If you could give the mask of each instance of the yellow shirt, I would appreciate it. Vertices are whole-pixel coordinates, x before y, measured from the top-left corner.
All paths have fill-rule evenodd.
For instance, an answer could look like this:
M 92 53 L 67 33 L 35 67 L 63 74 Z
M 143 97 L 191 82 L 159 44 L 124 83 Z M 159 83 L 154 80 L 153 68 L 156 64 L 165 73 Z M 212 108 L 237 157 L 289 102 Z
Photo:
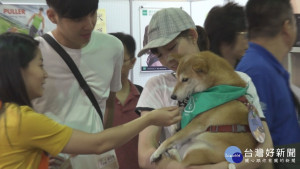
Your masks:
M 70 138 L 72 133 L 72 129 L 64 125 L 62 125 L 50 119 L 44 115 L 37 113 L 31 108 L 27 106 L 19 106 L 15 104 L 5 104 L 6 108 L 5 112 L 0 117 L 0 169 L 34 169 L 38 168 L 43 151 L 47 152 L 54 156 L 61 152 L 64 147 L 68 142 Z

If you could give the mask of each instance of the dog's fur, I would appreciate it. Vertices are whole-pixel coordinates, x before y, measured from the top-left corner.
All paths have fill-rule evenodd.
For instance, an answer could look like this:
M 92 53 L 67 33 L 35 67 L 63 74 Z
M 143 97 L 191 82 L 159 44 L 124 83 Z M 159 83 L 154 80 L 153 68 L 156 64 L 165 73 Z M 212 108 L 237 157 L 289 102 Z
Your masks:
M 183 155 L 182 164 L 186 166 L 217 163 L 225 160 L 224 154 L 226 149 L 230 146 L 238 146 L 243 153 L 247 149 L 253 149 L 256 147 L 257 143 L 250 132 L 239 133 L 221 132 L 220 133 L 206 132 L 207 128 L 211 125 L 226 125 L 237 124 L 248 125 L 248 109 L 241 101 L 234 100 L 209 110 L 197 116 L 184 128 L 171 137 L 164 141 L 152 155 L 150 161 L 155 161 L 165 152 L 176 145 L 182 145 L 188 141 L 189 141 L 189 147 Z M 234 70 L 230 64 L 222 58 L 208 51 L 192 55 L 187 55 L 179 59 L 179 65 L 176 73 L 177 79 L 177 83 L 174 89 L 172 98 L 179 100 L 183 100 L 189 95 L 195 92 L 200 92 L 217 85 L 229 85 L 242 87 L 246 87 L 246 84 Z

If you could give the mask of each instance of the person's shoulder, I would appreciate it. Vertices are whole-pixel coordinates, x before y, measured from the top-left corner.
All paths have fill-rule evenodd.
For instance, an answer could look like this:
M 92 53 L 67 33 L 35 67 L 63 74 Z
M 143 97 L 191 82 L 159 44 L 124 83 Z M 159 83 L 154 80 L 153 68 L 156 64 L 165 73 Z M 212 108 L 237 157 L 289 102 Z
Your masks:
M 119 47 L 119 48 L 123 47 L 123 45 L 121 41 L 117 38 L 116 37 L 106 33 L 103 33 L 99 31 L 93 31 L 93 35 L 92 33 L 93 39 L 94 39 L 96 43 L 104 43 L 110 46 Z
M 30 106 L 24 105 L 21 106 L 17 104 L 13 103 L 7 103 L 6 105 L 5 103 L 6 110 L 10 116 L 16 117 L 20 117 L 24 120 L 25 119 L 29 119 L 36 115 L 38 116 L 41 114 L 36 113 Z
M 46 49 L 52 49 L 46 40 L 41 36 L 36 36 L 38 37 L 33 38 L 39 42 L 39 47 L 42 51 L 42 52 Z M 47 32 L 47 35 L 48 33 L 51 37 L 52 36 L 51 32 Z M 43 57 L 45 57 L 44 54 Z
M 36 36 L 34 39 L 40 42 L 43 40 L 44 40 L 44 38 L 40 36 Z
M 243 72 L 239 71 L 235 71 L 243 80 L 247 80 L 247 81 L 251 80 L 250 76 Z
M 102 40 L 106 40 L 110 42 L 110 41 L 115 42 L 121 42 L 119 39 L 114 36 L 111 35 L 107 33 L 105 33 L 98 31 L 93 31 L 93 36 L 94 36 L 98 39 L 100 38 Z

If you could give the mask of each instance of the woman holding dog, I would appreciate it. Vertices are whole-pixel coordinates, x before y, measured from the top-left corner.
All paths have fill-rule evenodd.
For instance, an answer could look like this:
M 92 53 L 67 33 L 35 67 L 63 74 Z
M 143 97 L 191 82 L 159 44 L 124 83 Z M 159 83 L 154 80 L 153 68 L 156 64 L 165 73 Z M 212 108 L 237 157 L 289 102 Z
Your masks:
M 43 85 L 48 76 L 43 67 L 43 60 L 38 45 L 40 43 L 28 35 L 16 33 L 5 33 L 0 36 L 0 169 L 16 168 L 37 169 L 42 163 L 44 168 L 48 168 L 47 161 L 47 154 L 56 155 L 61 152 L 72 154 L 100 154 L 123 144 L 130 140 L 142 130 L 149 125 L 168 125 L 173 124 L 180 120 L 180 116 L 176 107 L 171 107 L 155 111 L 144 117 L 142 117 L 120 126 L 108 129 L 99 133 L 91 134 L 79 131 L 58 123 L 41 114 L 34 111 L 31 106 L 31 100 L 42 96 L 44 90 Z
M 171 55 L 182 55 L 200 52 L 199 47 L 197 44 L 198 38 L 203 38 L 197 34 L 196 27 L 191 17 L 184 11 L 178 8 L 166 8 L 168 9 L 163 9 L 154 14 L 150 22 L 148 34 L 149 42 L 139 53 L 138 56 L 140 56 L 148 50 L 150 49 L 158 58 L 163 65 L 176 72 L 178 63 Z M 176 83 L 176 79 L 174 73 L 168 73 L 151 78 L 146 84 L 137 105 L 137 110 L 140 111 L 142 115 L 149 114 L 149 111 L 160 108 L 177 105 L 177 101 L 171 99 L 171 94 Z M 167 169 L 183 169 L 184 167 L 178 162 L 169 158 L 164 156 L 156 163 L 150 163 L 150 157 L 158 146 L 160 141 L 162 141 L 171 136 L 174 130 L 172 127 L 165 128 L 153 126 L 149 126 L 140 133 L 139 138 L 139 163 L 142 168 L 151 168 L 156 169 L 160 168 Z M 251 80 L 246 74 L 238 73 L 249 85 L 247 92 L 253 97 L 249 98 L 259 111 L 261 118 L 263 115 L 259 103 L 255 88 Z M 189 169 L 208 169 L 213 168 L 224 169 L 228 169 L 228 162 L 224 161 L 217 164 L 198 166 L 190 166 Z M 259 144 L 257 148 L 261 148 L 265 149 L 273 146 L 266 123 L 264 121 L 264 125 L 267 135 L 265 142 L 263 144 Z M 260 163 L 241 163 L 236 164 L 236 168 L 258 168 Z

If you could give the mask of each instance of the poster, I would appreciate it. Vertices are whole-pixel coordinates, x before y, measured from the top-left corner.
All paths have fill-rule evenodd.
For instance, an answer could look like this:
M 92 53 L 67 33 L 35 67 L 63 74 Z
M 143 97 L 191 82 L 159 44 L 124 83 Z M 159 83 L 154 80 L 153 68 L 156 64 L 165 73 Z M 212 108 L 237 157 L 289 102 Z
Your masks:
M 33 37 L 43 35 L 43 34 L 52 30 L 56 28 L 56 25 L 51 22 L 48 18 L 46 14 L 48 7 L 46 4 L 41 4 L 37 5 L 33 4 L 28 5 L 8 4 L 0 4 L 0 34 L 8 31 L 12 32 L 16 32 L 28 34 Z M 100 31 L 106 33 L 106 18 L 105 9 L 98 9 L 97 14 L 97 21 L 95 29 Z
M 95 26 L 95 30 L 97 30 L 104 33 L 107 33 L 106 26 L 106 14 L 105 9 L 98 9 L 97 12 L 97 21 Z
M 296 40 L 294 46 L 296 47 L 300 47 L 300 14 L 295 14 L 296 23 L 297 29 L 297 35 Z
M 48 8 L 47 4 L 43 5 L 27 5 L 7 4 L 1 4 L 0 7 L 0 33 L 3 33 L 8 31 L 12 32 L 16 32 L 28 34 L 31 36 L 35 37 L 36 36 L 40 36 L 46 32 L 47 32 L 55 28 L 55 26 L 47 17 L 46 12 Z
M 162 8 L 146 8 L 140 7 L 140 38 L 140 45 L 141 43 L 140 49 L 142 49 L 147 43 L 147 39 L 148 41 L 147 35 L 144 33 L 147 33 L 148 25 L 149 24 L 152 17 L 157 11 L 161 9 Z M 161 71 L 170 70 L 162 65 L 159 61 L 155 55 L 151 54 L 151 53 L 149 50 L 146 54 L 142 55 L 140 60 L 141 62 L 141 72 Z

